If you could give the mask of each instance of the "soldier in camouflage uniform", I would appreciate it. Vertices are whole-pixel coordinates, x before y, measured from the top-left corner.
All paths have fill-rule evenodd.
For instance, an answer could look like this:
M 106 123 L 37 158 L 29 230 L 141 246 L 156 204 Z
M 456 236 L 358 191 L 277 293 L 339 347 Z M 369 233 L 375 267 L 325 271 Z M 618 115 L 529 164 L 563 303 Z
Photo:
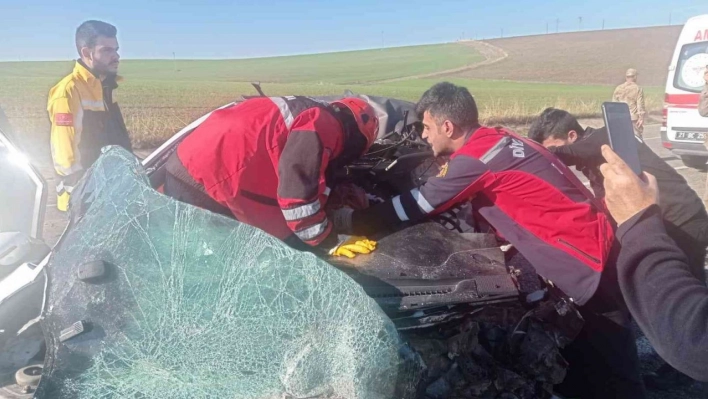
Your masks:
M 642 88 L 637 85 L 637 70 L 632 68 L 627 70 L 626 75 L 626 82 L 618 86 L 615 90 L 613 96 L 613 101 L 618 102 L 623 102 L 628 104 L 635 131 L 640 137 L 643 135 L 644 125 L 644 118 L 646 113 L 645 108 L 644 93 Z
M 701 116 L 708 117 L 708 64 L 706 70 L 704 74 L 705 86 L 700 96 L 698 108 L 698 111 Z
M 708 64 L 704 73 L 705 86 L 703 90 L 700 95 L 698 107 L 698 111 L 700 115 L 704 117 L 708 117 Z M 703 199 L 704 205 L 708 206 L 708 178 L 707 176 L 706 184 L 706 188 Z M 708 137 L 704 144 L 708 149 Z

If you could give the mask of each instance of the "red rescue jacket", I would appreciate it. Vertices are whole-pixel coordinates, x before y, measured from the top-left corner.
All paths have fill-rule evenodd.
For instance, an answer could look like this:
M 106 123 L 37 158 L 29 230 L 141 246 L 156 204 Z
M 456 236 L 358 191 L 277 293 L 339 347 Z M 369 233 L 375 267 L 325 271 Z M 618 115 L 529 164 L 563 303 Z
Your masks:
M 371 208 L 353 213 L 355 233 L 364 233 L 372 225 L 394 225 L 403 221 L 414 221 L 442 212 L 463 201 L 471 201 L 474 209 L 527 259 L 539 274 L 552 281 L 579 304 L 584 304 L 594 295 L 614 240 L 613 230 L 603 204 L 596 199 L 564 164 L 542 146 L 503 129 L 481 127 L 470 134 L 464 146 L 452 155 L 444 175 L 429 179 L 424 185 Z
M 300 240 L 312 246 L 320 244 L 333 230 L 323 208 L 330 190 L 326 186 L 325 174 L 328 164 L 342 152 L 345 140 L 344 128 L 332 109 L 325 104 L 306 97 L 260 97 L 247 100 L 234 106 L 215 111 L 178 146 L 177 153 L 179 160 L 194 181 L 200 185 L 209 196 L 230 210 L 238 220 L 253 225 L 283 240 L 295 234 Z

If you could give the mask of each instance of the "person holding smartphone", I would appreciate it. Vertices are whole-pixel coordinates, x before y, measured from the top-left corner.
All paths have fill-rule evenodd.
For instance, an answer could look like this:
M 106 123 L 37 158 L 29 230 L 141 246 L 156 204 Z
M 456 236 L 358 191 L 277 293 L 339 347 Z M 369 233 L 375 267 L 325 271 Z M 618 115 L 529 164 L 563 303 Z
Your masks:
M 644 143 L 638 139 L 637 150 L 640 165 L 642 169 L 656 177 L 661 193 L 659 206 L 668 233 L 688 257 L 690 268 L 694 276 L 702 281 L 705 280 L 704 266 L 708 241 L 708 215 L 701 199 L 680 174 L 657 155 Z M 548 148 L 568 166 L 574 166 L 588 178 L 597 198 L 604 198 L 605 194 L 600 166 L 605 162 L 601 152 L 601 146 L 610 144 L 606 128 L 597 129 L 591 128 L 583 128 L 575 117 L 566 111 L 548 107 L 532 124 L 528 137 Z
M 642 331 L 662 358 L 678 370 L 699 381 L 708 381 L 708 290 L 707 286 L 691 274 L 687 257 L 666 231 L 659 199 L 667 193 L 662 192 L 655 177 L 645 172 L 642 177 L 636 175 L 619 156 L 606 145 L 602 145 L 601 150 L 604 162 L 600 168 L 603 179 L 606 203 L 610 213 L 618 225 L 616 236 L 622 246 L 617 263 L 619 285 L 630 312 Z

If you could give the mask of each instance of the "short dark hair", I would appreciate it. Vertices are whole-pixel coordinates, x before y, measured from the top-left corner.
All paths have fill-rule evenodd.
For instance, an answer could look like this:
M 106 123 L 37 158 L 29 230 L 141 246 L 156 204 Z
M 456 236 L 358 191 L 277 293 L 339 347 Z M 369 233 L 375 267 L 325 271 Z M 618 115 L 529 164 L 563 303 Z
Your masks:
M 457 86 L 448 82 L 442 82 L 436 84 L 426 91 L 416 105 L 416 112 L 422 121 L 423 115 L 427 110 L 433 118 L 439 123 L 448 120 L 461 128 L 468 128 L 478 123 L 478 110 L 474 98 L 465 87 Z
M 579 136 L 583 136 L 584 130 L 575 117 L 567 111 L 554 108 L 546 108 L 540 115 L 531 125 L 528 135 L 530 139 L 540 143 L 549 138 L 566 139 L 570 131 L 575 131 Z
M 94 20 L 84 21 L 77 29 L 75 37 L 76 48 L 81 56 L 81 48 L 86 47 L 90 48 L 94 47 L 99 36 L 103 36 L 109 38 L 115 38 L 117 34 L 117 30 L 115 26 L 105 22 Z

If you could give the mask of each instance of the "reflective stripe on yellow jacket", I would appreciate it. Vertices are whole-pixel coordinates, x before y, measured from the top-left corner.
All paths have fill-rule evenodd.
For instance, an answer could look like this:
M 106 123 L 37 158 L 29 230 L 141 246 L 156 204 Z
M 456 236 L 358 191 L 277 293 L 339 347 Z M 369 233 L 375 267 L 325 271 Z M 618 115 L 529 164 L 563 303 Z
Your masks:
M 102 145 L 118 144 L 130 149 L 130 144 L 120 110 L 108 95 L 110 104 L 106 101 L 104 89 L 106 83 L 97 78 L 82 62 L 77 61 L 73 71 L 50 90 L 47 109 L 51 123 L 51 150 L 55 170 L 58 175 L 57 188 L 57 208 L 65 212 L 68 208 L 69 195 L 77 181 L 98 157 Z

